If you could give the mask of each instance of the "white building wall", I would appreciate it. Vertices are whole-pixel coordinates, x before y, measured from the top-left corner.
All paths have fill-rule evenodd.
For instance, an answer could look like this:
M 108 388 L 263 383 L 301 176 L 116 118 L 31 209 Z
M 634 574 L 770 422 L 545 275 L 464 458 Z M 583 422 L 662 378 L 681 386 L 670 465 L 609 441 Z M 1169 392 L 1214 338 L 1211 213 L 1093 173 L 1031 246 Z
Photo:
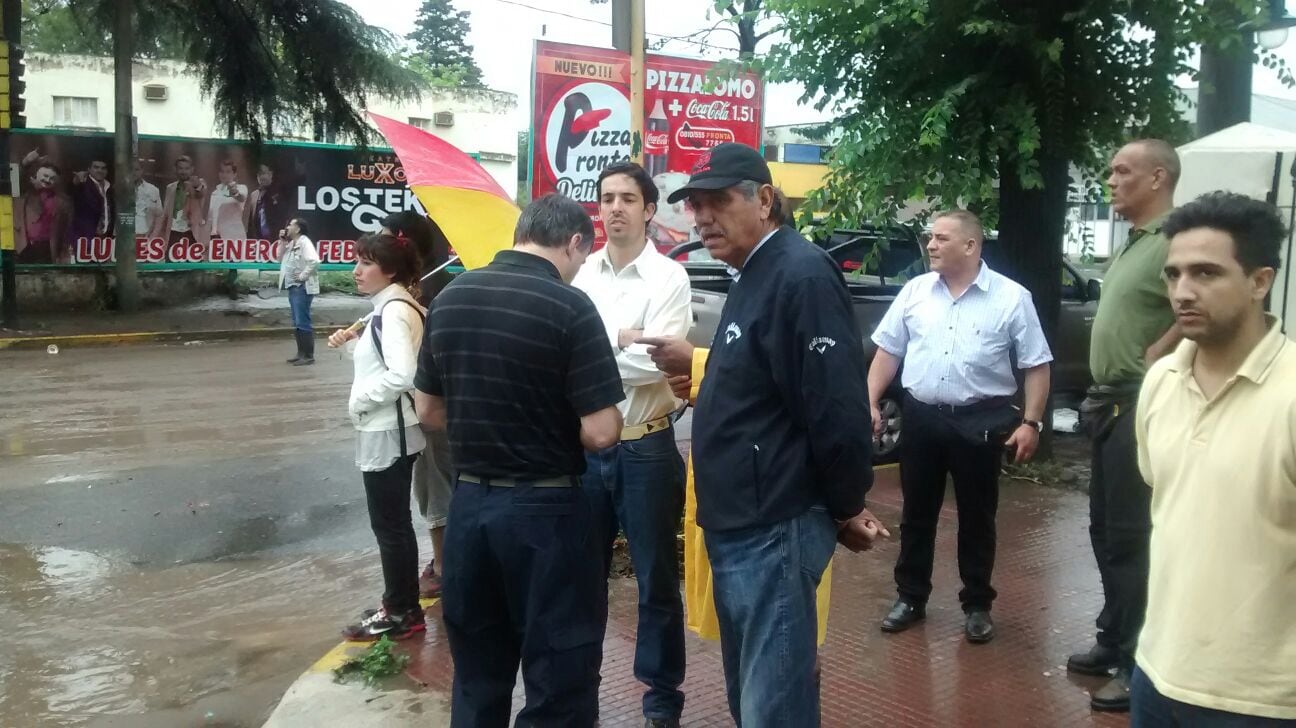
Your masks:
M 428 129 L 468 154 L 479 154 L 482 165 L 512 199 L 517 189 L 517 130 L 510 120 L 518 105 L 516 94 L 483 89 L 428 89 L 417 103 L 400 103 L 379 99 L 372 102 L 369 110 L 407 123 L 412 118 L 432 119 L 437 112 L 450 111 L 454 116 L 453 126 Z M 133 103 L 139 134 L 197 138 L 225 138 L 224 130 L 217 124 L 210 99 L 203 95 L 197 75 L 179 61 L 152 60 L 136 62 L 133 67 Z M 26 58 L 26 114 L 30 128 L 70 128 L 55 119 L 55 97 L 95 98 L 97 111 L 93 122 L 70 127 L 107 131 L 114 131 L 114 63 L 109 57 L 31 53 Z M 153 102 L 144 98 L 144 85 L 159 84 L 167 87 L 167 100 Z M 303 127 L 294 138 L 307 138 L 309 127 Z

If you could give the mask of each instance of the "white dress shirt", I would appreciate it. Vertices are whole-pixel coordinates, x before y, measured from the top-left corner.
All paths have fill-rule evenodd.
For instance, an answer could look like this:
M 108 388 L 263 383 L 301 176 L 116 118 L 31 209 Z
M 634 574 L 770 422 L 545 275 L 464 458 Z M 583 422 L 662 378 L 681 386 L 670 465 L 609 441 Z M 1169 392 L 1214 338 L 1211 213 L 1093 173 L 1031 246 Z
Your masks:
M 621 351 L 617 346 L 621 329 L 642 330 L 645 336 L 672 336 L 682 338 L 687 335 L 692 322 L 690 280 L 682 265 L 663 256 L 649 241 L 640 255 L 618 272 L 614 271 L 606 247 L 590 255 L 571 284 L 585 292 L 594 303 L 602 319 L 616 357 L 626 397 L 618 406 L 627 426 L 642 424 L 669 414 L 680 406 L 661 371 L 654 365 L 644 345 L 634 344 Z
M 111 186 L 110 182 L 106 180 L 100 182 L 90 177 L 88 181 L 96 187 L 101 197 L 102 205 L 102 213 L 96 228 L 96 232 L 102 235 L 107 233 L 111 220 L 111 212 L 109 202 L 109 190 Z
M 1013 280 L 991 270 L 982 262 L 977 278 L 962 295 L 955 299 L 941 277 L 935 271 L 917 277 L 905 285 L 874 332 L 872 341 L 890 354 L 904 359 L 902 385 L 915 398 L 928 404 L 965 405 L 992 397 L 1011 396 L 1017 391 L 1010 354 L 1015 349 L 1019 369 L 1027 369 L 1053 361 L 1029 292 Z
M 136 188 L 136 212 L 135 233 L 137 237 L 148 237 L 154 229 L 157 218 L 163 215 L 163 208 L 159 189 L 154 185 L 142 180 Z
M 214 236 L 227 240 L 241 240 L 247 237 L 244 221 L 244 208 L 248 195 L 247 186 L 236 183 L 235 188 L 239 196 L 238 198 L 231 195 L 227 183 L 217 184 L 211 195 L 209 219 L 213 228 Z

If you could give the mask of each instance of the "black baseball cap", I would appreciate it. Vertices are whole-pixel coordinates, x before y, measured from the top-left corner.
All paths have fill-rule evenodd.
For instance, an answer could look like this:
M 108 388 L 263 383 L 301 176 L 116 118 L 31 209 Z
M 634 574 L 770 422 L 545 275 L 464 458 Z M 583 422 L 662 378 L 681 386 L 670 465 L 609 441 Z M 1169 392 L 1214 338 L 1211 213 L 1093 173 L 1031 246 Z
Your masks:
M 773 184 L 768 164 L 758 151 L 746 145 L 734 142 L 727 142 L 718 145 L 699 157 L 692 170 L 688 183 L 670 194 L 666 201 L 673 204 L 683 199 L 693 190 L 716 190 L 725 189 L 746 181 L 752 181 L 762 184 Z

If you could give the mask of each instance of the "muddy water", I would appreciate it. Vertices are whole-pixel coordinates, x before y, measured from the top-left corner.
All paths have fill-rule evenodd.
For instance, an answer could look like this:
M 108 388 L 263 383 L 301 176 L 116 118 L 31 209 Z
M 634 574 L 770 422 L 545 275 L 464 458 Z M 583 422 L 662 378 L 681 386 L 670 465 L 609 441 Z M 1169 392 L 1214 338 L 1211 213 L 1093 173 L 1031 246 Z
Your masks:
M 334 621 L 365 606 L 374 557 L 364 552 L 330 556 L 197 563 L 159 569 L 141 568 L 83 551 L 0 545 L 0 628 L 7 637 L 0 663 L 0 721 L 5 725 L 258 725 L 282 692 L 300 672 L 337 641 Z
M 381 583 L 344 411 L 350 363 L 326 352 L 314 368 L 287 368 L 288 342 L 63 350 L 60 354 L 0 351 L 0 634 L 0 726 L 259 726 L 294 678 L 338 641 L 338 628 L 351 616 L 376 602 Z

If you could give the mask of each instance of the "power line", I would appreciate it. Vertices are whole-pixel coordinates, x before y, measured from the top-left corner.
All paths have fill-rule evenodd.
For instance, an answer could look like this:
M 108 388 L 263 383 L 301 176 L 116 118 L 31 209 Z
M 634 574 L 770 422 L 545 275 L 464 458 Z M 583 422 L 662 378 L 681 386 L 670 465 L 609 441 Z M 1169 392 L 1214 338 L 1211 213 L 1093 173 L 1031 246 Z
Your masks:
M 613 27 L 611 22 L 574 15 L 560 11 L 538 7 L 514 0 L 493 0 L 499 3 L 525 8 L 538 12 L 563 17 L 570 19 L 608 27 Z M 716 45 L 698 40 L 689 40 L 683 37 L 645 31 L 645 35 L 651 36 L 669 41 L 676 41 L 705 48 L 729 52 L 736 52 L 737 48 Z

